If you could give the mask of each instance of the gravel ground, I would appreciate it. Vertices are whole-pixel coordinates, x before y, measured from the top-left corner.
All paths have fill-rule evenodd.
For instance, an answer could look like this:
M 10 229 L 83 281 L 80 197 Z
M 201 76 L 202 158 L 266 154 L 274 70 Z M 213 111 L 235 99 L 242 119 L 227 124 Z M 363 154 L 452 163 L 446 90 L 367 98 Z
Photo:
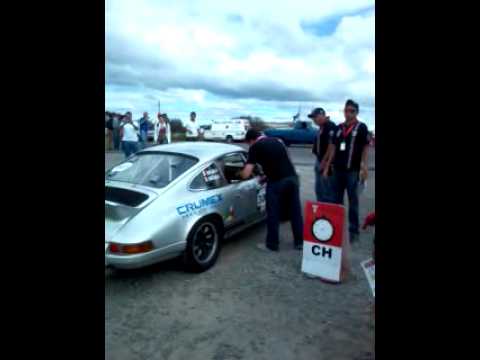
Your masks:
M 155 359 L 162 360 L 185 359 L 209 359 L 216 360 L 239 359 L 310 359 L 361 360 L 374 359 L 374 322 L 371 311 L 372 296 L 359 262 L 371 256 L 373 235 L 371 231 L 362 233 L 361 241 L 352 248 L 353 277 L 346 283 L 339 285 L 330 285 L 304 277 L 301 273 L 301 253 L 291 249 L 292 237 L 288 224 L 282 225 L 281 251 L 277 253 L 265 253 L 255 248 L 256 243 L 264 241 L 266 233 L 265 225 L 260 224 L 226 242 L 216 265 L 204 274 L 192 274 L 184 272 L 179 261 L 171 261 L 145 269 L 127 272 L 105 271 L 105 315 L 106 359 Z M 302 201 L 314 198 L 312 166 L 297 165 L 302 184 L 301 189 Z M 374 208 L 375 172 L 371 171 L 368 186 L 361 198 L 361 218 Z M 122 160 L 123 156 L 115 153 L 105 153 L 106 168 Z M 294 163 L 297 157 L 293 154 Z

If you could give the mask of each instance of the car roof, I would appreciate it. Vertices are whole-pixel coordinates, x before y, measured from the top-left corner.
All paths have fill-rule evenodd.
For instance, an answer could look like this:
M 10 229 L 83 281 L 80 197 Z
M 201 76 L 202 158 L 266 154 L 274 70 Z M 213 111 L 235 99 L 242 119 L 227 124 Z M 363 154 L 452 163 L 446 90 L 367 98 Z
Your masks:
M 242 151 L 246 151 L 242 147 L 234 145 L 220 143 L 199 141 L 201 142 L 180 142 L 176 143 L 149 147 L 140 152 L 158 152 L 158 151 L 184 154 L 198 158 L 200 162 L 205 162 L 231 152 Z

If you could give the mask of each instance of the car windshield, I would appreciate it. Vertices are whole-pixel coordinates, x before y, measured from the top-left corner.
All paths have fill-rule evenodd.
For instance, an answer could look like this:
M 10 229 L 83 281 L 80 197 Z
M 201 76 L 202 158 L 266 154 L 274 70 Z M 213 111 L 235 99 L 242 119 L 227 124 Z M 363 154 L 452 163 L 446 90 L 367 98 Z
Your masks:
M 166 186 L 198 162 L 198 159 L 184 155 L 164 153 L 155 153 L 140 153 L 131 157 L 125 161 L 109 170 L 106 174 L 106 180 L 118 181 L 147 186 L 161 188 Z

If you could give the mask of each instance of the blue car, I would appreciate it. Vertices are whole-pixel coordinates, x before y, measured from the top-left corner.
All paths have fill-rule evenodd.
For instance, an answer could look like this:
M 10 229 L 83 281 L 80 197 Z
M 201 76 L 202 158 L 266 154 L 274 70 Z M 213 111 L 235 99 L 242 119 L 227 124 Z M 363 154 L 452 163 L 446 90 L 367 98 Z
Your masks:
M 292 144 L 313 144 L 314 140 L 317 135 L 318 129 L 312 126 L 312 123 L 308 121 L 296 121 L 293 128 L 289 129 L 268 129 L 264 131 L 265 135 L 270 137 L 274 137 L 278 138 L 282 140 L 286 146 L 290 146 Z

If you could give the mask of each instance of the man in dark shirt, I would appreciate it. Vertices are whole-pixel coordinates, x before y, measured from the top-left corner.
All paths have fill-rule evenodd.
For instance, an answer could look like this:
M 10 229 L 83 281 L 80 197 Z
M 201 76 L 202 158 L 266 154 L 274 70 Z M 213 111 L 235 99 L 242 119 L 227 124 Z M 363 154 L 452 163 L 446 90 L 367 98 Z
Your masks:
M 314 141 L 312 152 L 317 158 L 315 166 L 315 190 L 317 198 L 317 201 L 322 202 L 335 203 L 335 195 L 331 178 L 332 172 L 330 166 L 326 167 L 327 160 L 332 152 L 334 151 L 334 142 L 336 130 L 336 125 L 331 121 L 322 108 L 316 108 L 307 116 L 310 118 L 319 126 L 319 131 Z
M 347 192 L 349 206 L 348 209 L 350 240 L 352 243 L 358 240 L 359 234 L 359 181 L 365 181 L 368 175 L 367 164 L 369 137 L 367 125 L 357 120 L 357 115 L 359 112 L 359 105 L 352 100 L 347 100 L 344 110 L 345 122 L 339 125 L 335 136 L 334 153 L 327 161 L 329 165 L 333 157 L 334 173 L 334 185 L 336 196 L 336 203 L 343 204 L 345 189 Z
M 278 251 L 279 247 L 279 233 L 280 215 L 282 207 L 288 211 L 294 239 L 294 248 L 301 251 L 303 244 L 303 222 L 299 191 L 299 181 L 294 166 L 291 161 L 285 146 L 279 139 L 264 136 L 254 129 L 249 129 L 246 134 L 246 140 L 250 147 L 246 166 L 239 174 L 244 180 L 252 176 L 255 164 L 260 164 L 267 178 L 266 200 L 267 216 L 267 234 L 266 243 L 257 245 L 259 248 L 274 251 Z
M 148 134 L 149 124 L 150 122 L 148 112 L 143 112 L 143 117 L 139 119 L 138 124 L 139 122 L 140 134 L 140 147 L 141 149 L 145 148 L 148 140 Z

